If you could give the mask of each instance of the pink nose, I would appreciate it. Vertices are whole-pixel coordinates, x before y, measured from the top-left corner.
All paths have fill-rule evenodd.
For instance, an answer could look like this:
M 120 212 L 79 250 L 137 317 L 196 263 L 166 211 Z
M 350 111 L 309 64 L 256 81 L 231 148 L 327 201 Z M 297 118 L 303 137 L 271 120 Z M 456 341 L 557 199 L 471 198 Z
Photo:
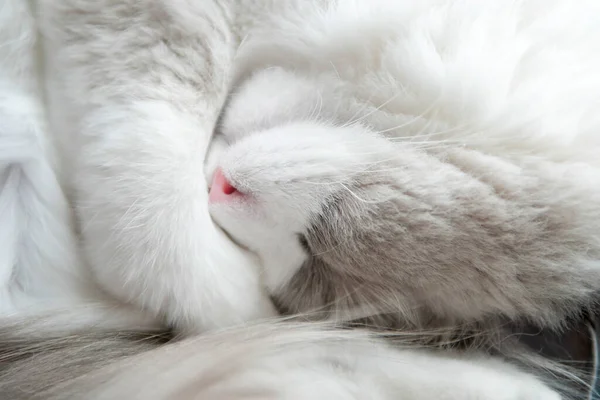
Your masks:
M 233 194 L 237 193 L 237 189 L 228 182 L 227 178 L 223 174 L 221 169 L 219 167 L 214 174 L 212 183 L 211 188 L 209 194 L 209 202 L 220 202 L 227 201 Z

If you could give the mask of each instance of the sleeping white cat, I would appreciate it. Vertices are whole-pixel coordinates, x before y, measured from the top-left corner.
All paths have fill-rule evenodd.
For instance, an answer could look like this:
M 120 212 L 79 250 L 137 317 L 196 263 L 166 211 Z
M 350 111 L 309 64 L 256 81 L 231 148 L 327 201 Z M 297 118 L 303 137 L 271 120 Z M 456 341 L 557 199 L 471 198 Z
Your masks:
M 591 300 L 598 283 L 597 118 L 593 113 L 598 102 L 598 6 L 594 2 L 526 1 L 509 4 L 503 1 L 236 1 L 226 2 L 61 0 L 40 2 L 39 15 L 48 65 L 49 103 L 53 131 L 61 133 L 59 149 L 65 155 L 63 179 L 76 210 L 85 250 L 96 280 L 105 291 L 181 329 L 201 330 L 272 315 L 267 295 L 275 295 L 279 307 L 291 311 L 307 311 L 335 302 L 337 314 L 363 307 L 366 314 L 394 313 L 394 320 L 419 325 L 476 321 L 492 316 L 527 317 L 553 325 Z M 250 328 L 241 328 L 208 342 L 189 342 L 179 360 L 196 361 L 209 350 L 225 369 L 177 370 L 178 381 L 160 371 L 176 371 L 164 352 L 178 347 L 171 344 L 129 361 L 162 366 L 158 372 L 143 368 L 136 377 L 123 373 L 133 368 L 128 362 L 112 364 L 87 380 L 73 380 L 67 392 L 60 384 L 112 361 L 93 357 L 75 343 L 57 351 L 42 340 L 36 347 L 49 361 L 40 365 L 18 358 L 3 383 L 13 390 L 26 380 L 37 394 L 50 387 L 63 398 L 95 388 L 110 399 L 138 389 L 137 383 L 160 377 L 176 386 L 175 392 L 148 394 L 156 398 L 193 396 L 188 382 L 201 394 L 207 379 L 223 382 L 232 377 L 237 396 L 247 395 L 248 383 L 259 384 L 275 398 L 315 380 L 311 374 L 299 375 L 298 387 L 280 380 L 288 363 L 305 372 L 322 367 L 323 398 L 351 398 L 370 391 L 368 384 L 349 392 L 343 390 L 359 376 L 370 376 L 360 363 L 378 356 L 382 345 L 349 338 L 340 351 L 349 358 L 348 375 L 329 373 L 341 364 L 318 340 L 326 335 L 317 326 L 292 333 L 281 346 L 249 336 Z M 560 396 L 511 366 L 482 359 L 459 360 L 449 368 L 458 374 L 480 370 L 482 378 L 445 381 L 447 355 L 395 349 L 388 354 L 396 366 L 424 362 L 420 379 L 375 361 L 373 368 L 386 370 L 391 379 L 377 382 L 384 398 L 439 398 L 555 399 Z M 224 196 L 213 194 L 213 212 L 218 222 L 237 240 L 258 254 L 260 264 L 211 224 L 203 175 L 204 153 L 226 97 L 232 93 L 219 130 L 234 146 L 215 158 L 230 186 Z M 146 351 L 149 347 L 87 327 L 77 335 L 98 339 L 96 345 Z M 26 349 L 51 323 L 27 330 L 21 322 L 2 333 L 6 344 L 18 336 Z M 48 369 L 60 360 L 85 360 L 85 370 Z M 325 257 L 349 231 L 379 243 L 356 240 Z M 310 357 L 299 367 L 288 343 L 300 343 Z M 249 344 L 241 352 L 248 361 L 224 351 L 229 343 Z M 397 207 L 399 197 L 414 213 Z M 30 381 L 43 370 L 48 379 Z M 235 65 L 237 74 L 232 81 L 227 71 Z M 390 264 L 370 264 L 390 256 Z M 305 281 L 299 271 L 315 272 Z M 278 363 L 261 362 L 273 354 Z M 273 327 L 272 338 L 286 328 Z M 245 43 L 234 59 L 240 39 Z M 398 224 L 399 214 L 410 224 Z M 48 333 L 48 343 L 59 341 Z

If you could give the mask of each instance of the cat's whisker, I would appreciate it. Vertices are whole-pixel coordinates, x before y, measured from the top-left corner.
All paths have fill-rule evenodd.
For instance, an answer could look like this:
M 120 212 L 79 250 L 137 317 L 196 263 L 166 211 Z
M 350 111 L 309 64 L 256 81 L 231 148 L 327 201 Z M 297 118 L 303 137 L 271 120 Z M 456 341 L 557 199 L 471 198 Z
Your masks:
M 342 128 L 350 126 L 359 123 L 378 111 L 399 97 L 401 93 L 397 93 L 391 97 L 386 101 L 381 104 L 366 114 L 354 120 L 357 114 L 353 115 L 353 116 L 349 121 L 342 125 Z M 368 107 L 369 102 L 365 102 L 365 105 L 361 111 Z
M 358 110 L 356 110 L 354 114 L 350 117 L 348 121 L 347 121 L 341 125 L 341 128 L 344 128 L 352 126 L 356 124 L 360 121 L 364 119 L 366 117 L 361 117 L 363 116 L 357 118 L 357 114 L 358 115 L 368 108 L 371 101 L 373 97 L 373 93 L 369 97 Z M 339 108 L 339 103 L 336 109 L 336 110 L 336 112 Z
M 408 121 L 399 125 L 382 130 L 376 131 L 377 134 L 382 134 L 393 131 L 401 129 L 409 126 L 415 123 L 422 118 L 429 114 L 437 105 L 441 98 L 441 93 L 437 99 L 430 104 L 425 110 Z
M 364 199 L 360 197 L 346 185 L 342 183 L 339 183 L 340 187 L 341 186 L 350 194 L 357 200 L 362 203 L 369 204 L 377 204 L 382 202 L 380 201 L 372 201 Z
M 323 97 L 321 93 L 318 93 L 318 100 L 313 107 L 308 117 L 308 120 L 314 120 L 319 118 L 317 117 L 321 114 L 323 106 Z
M 423 133 L 427 131 L 425 126 L 422 131 L 418 134 L 411 137 L 416 140 L 417 139 L 427 139 L 428 141 L 435 142 L 428 138 L 445 135 L 459 131 L 463 131 L 460 139 L 454 139 L 448 138 L 442 140 L 446 140 L 458 143 L 460 143 L 463 141 L 463 137 L 467 137 L 471 134 L 469 130 L 467 130 L 469 124 L 464 124 L 466 125 L 461 125 L 450 128 L 443 130 L 431 132 Z
M 340 74 L 338 70 L 333 61 L 329 61 L 329 63 L 334 71 L 336 75 L 337 78 L 341 80 L 342 79 Z

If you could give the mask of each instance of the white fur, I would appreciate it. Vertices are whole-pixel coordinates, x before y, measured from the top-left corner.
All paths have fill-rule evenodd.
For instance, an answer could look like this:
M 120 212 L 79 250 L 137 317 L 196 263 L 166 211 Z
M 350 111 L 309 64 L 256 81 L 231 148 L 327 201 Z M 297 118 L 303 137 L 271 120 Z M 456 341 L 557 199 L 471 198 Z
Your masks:
M 21 0 L 7 0 L 0 3 L 0 314 L 82 302 L 99 296 L 81 264 L 71 223 L 70 209 L 55 174 L 56 160 L 51 139 L 47 135 L 45 112 L 41 103 L 42 93 L 38 80 L 36 25 L 28 2 Z
M 286 12 L 266 17 L 267 21 L 248 33 L 238 57 L 236 77 L 239 81 L 260 69 L 278 67 L 295 71 L 297 83 L 267 72 L 263 84 L 264 92 L 255 94 L 255 101 L 242 106 L 238 102 L 235 121 L 229 122 L 231 131 L 247 131 L 261 122 L 276 125 L 271 118 L 285 109 L 296 118 L 316 111 L 314 88 L 320 88 L 322 112 L 344 122 L 358 120 L 363 116 L 378 130 L 405 136 L 422 136 L 424 140 L 459 140 L 480 148 L 509 153 L 536 152 L 557 160 L 575 158 L 592 162 L 598 162 L 595 150 L 599 144 L 597 107 L 600 78 L 597 73 L 600 62 L 597 17 L 600 13 L 600 4 L 593 0 L 572 1 L 561 0 L 477 1 L 432 0 L 399 2 L 350 0 L 297 5 Z
M 580 299 L 585 304 L 600 284 L 600 120 L 597 111 L 600 104 L 600 5 L 597 1 L 506 1 L 453 0 L 387 2 L 385 0 L 316 2 L 310 5 L 291 2 L 289 9 L 265 17 L 265 21 L 248 31 L 237 58 L 236 85 L 219 130 L 233 147 L 223 152 L 219 164 L 226 176 L 246 197 L 212 206 L 214 218 L 241 243 L 260 254 L 270 290 L 284 288 L 305 260 L 296 235 L 306 233 L 323 206 L 323 199 L 333 191 L 351 191 L 353 177 L 375 164 L 389 167 L 386 161 L 399 160 L 393 167 L 402 168 L 402 159 L 414 169 L 402 188 L 432 209 L 432 218 L 453 200 L 451 176 L 457 169 L 473 179 L 454 183 L 468 188 L 483 182 L 493 188 L 488 201 L 502 200 L 547 205 L 572 216 L 566 219 L 573 224 L 552 246 L 558 249 L 572 239 L 583 249 L 565 248 L 552 267 L 565 271 L 565 279 L 571 279 L 570 294 L 555 292 L 548 286 L 545 293 L 535 296 Z M 542 274 L 549 260 L 546 255 L 513 265 L 510 262 L 497 263 L 499 274 L 513 275 L 484 291 L 481 299 L 455 293 L 468 293 L 448 283 L 443 275 L 436 290 L 405 292 L 420 299 L 409 307 L 423 307 L 422 300 L 432 298 L 430 306 L 437 310 L 449 307 L 449 311 L 435 312 L 451 319 L 463 314 L 468 321 L 501 310 L 511 318 L 520 317 L 512 306 L 500 306 L 502 296 L 489 296 L 499 290 L 514 300 L 529 289 L 508 283 L 520 269 L 538 268 Z M 555 322 L 563 317 L 548 316 L 555 311 L 522 304 L 527 318 Z M 386 202 L 365 188 L 353 195 L 368 209 L 368 202 Z M 425 257 L 418 248 L 403 253 L 408 261 Z M 445 182 L 435 164 L 441 162 L 452 172 Z M 494 257 L 491 246 L 481 249 L 481 259 Z M 446 234 L 442 227 L 430 230 L 430 238 Z M 412 299 L 390 299 L 396 308 Z M 512 211 L 516 219 L 526 215 L 523 207 Z M 414 287 L 433 289 L 415 278 Z M 466 254 L 463 259 L 477 259 L 479 253 Z M 447 257 L 440 253 L 430 266 Z M 528 238 L 523 226 L 516 234 Z M 456 229 L 455 235 L 469 234 Z
M 403 349 L 394 349 L 356 332 L 323 331 L 309 326 L 295 326 L 257 325 L 188 340 L 170 347 L 157 350 L 108 367 L 74 381 L 61 388 L 56 397 L 46 395 L 46 399 L 78 398 L 85 392 L 85 399 L 106 400 L 118 398 L 154 400 L 213 399 L 239 400 L 248 398 L 298 400 L 304 399 L 319 400 L 397 400 L 559 400 L 561 396 L 549 390 L 532 377 L 504 363 L 484 358 L 464 359 L 457 355 L 447 355 Z
M 287 124 L 257 133 L 247 140 L 242 140 L 221 155 L 220 163 L 238 190 L 244 193 L 244 198 L 210 205 L 212 213 L 225 229 L 261 256 L 266 286 L 273 292 L 282 288 L 292 277 L 307 256 L 298 243 L 297 234 L 305 231 L 312 215 L 319 212 L 325 199 L 352 176 L 353 171 L 377 161 L 383 156 L 382 150 L 392 156 L 388 143 L 379 140 L 371 141 L 375 136 L 360 126 L 338 127 L 308 121 Z M 237 123 L 238 110 L 233 105 L 224 122 Z M 225 125 L 222 131 L 228 136 L 240 133 Z M 262 94 L 262 81 L 251 96 Z M 288 98 L 306 100 L 305 96 L 289 96 Z M 295 181 L 296 185 L 286 184 Z
M 227 10 L 212 3 L 199 7 L 187 2 L 90 2 L 89 1 L 41 1 L 39 12 L 49 73 L 47 77 L 50 90 L 50 117 L 61 142 L 61 151 L 71 157 L 64 160 L 65 177 L 80 223 L 84 248 L 95 277 L 103 289 L 120 299 L 134 304 L 183 329 L 213 328 L 271 315 L 272 309 L 259 284 L 254 257 L 235 246 L 212 222 L 208 212 L 203 167 L 204 158 L 228 83 L 228 70 L 234 43 L 227 21 Z M 123 11 L 133 13 L 125 26 L 119 15 Z M 213 32 L 197 21 L 203 21 L 218 30 Z M 164 18 L 163 25 L 154 25 L 154 18 Z
M 425 128 L 439 139 L 465 139 L 465 133 L 486 131 L 468 143 L 483 149 L 520 153 L 534 149 L 557 161 L 575 157 L 597 164 L 598 118 L 594 116 L 600 85 L 594 72 L 600 64 L 598 49 L 595 2 L 529 1 L 518 16 L 508 2 L 489 2 L 437 0 L 415 2 L 341 1 L 324 12 L 298 1 L 285 2 L 291 9 L 268 16 L 284 2 L 237 2 L 237 20 L 213 2 L 166 1 L 46 0 L 39 2 L 40 27 L 44 36 L 49 119 L 61 153 L 60 177 L 73 201 L 92 273 L 104 291 L 183 328 L 215 328 L 272 314 L 253 256 L 233 245 L 209 218 L 203 164 L 212 131 L 231 81 L 215 72 L 230 68 L 237 35 L 253 34 L 239 60 L 239 78 L 275 63 L 287 67 L 292 62 L 308 76 L 308 85 L 327 88 L 334 96 L 320 99 L 304 96 L 302 84 L 282 94 L 285 75 L 270 74 L 262 89 L 275 97 L 257 95 L 253 102 L 237 106 L 236 118 L 225 123 L 224 131 L 232 139 L 275 124 L 271 106 L 288 105 L 292 117 L 318 115 L 334 123 L 368 118 L 374 131 L 388 130 L 427 140 Z M 216 386 L 202 386 L 200 390 L 230 393 L 229 378 L 242 390 L 272 390 L 274 398 L 416 398 L 555 399 L 559 397 L 535 380 L 504 365 L 478 360 L 464 361 L 413 351 L 390 352 L 379 345 L 359 341 L 336 349 L 317 343 L 290 349 L 295 340 L 310 343 L 302 332 L 293 332 L 279 346 L 277 333 L 261 331 L 250 349 L 241 345 L 228 355 L 218 351 L 227 345 L 236 346 L 238 337 L 213 336 L 206 346 L 178 348 L 188 362 L 171 366 L 169 353 L 160 353 L 161 363 L 142 357 L 140 366 L 118 371 L 119 382 L 95 387 L 97 398 L 109 398 L 117 392 L 140 396 L 138 383 L 160 377 L 165 384 L 157 391 L 146 384 L 146 398 L 166 398 L 171 385 L 183 385 L 191 370 L 220 371 Z M 0 10 L 0 160 L 3 176 L 12 174 L 0 192 L 1 238 L 7 247 L 0 265 L 2 308 L 12 309 L 14 294 L 25 288 L 42 297 L 78 293 L 79 264 L 69 221 L 69 212 L 44 141 L 38 88 L 33 87 L 31 24 L 30 16 L 17 17 L 25 2 L 6 0 Z M 524 55 L 520 46 L 535 48 L 551 40 L 554 50 Z M 337 86 L 336 74 L 354 81 L 355 85 Z M 233 34 L 226 25 L 239 20 L 241 27 Z M 339 369 L 341 360 L 350 363 L 350 375 Z M 361 126 L 338 128 L 355 135 Z M 263 18 L 252 6 L 261 5 L 268 14 Z M 568 93 L 557 82 L 572 81 Z M 281 238 L 276 226 L 268 240 Z M 557 26 L 562 28 L 560 38 L 551 34 Z M 308 332 L 320 338 L 328 337 L 322 332 Z M 162 366 L 174 375 L 160 375 Z M 514 89 L 514 76 L 523 81 Z M 377 68 L 395 70 L 385 75 Z M 23 32 L 27 39 L 14 41 Z M 293 248 L 280 256 L 292 256 Z

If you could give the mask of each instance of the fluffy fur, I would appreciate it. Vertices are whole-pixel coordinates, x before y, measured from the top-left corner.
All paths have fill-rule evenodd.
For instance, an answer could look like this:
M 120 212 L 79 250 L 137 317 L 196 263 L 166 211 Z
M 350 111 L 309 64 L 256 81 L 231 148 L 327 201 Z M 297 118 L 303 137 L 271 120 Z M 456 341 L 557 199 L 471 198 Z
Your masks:
M 9 313 L 21 308 L 69 302 L 79 298 L 87 292 L 79 265 L 74 236 L 70 224 L 69 208 L 54 174 L 52 148 L 45 134 L 44 110 L 40 101 L 41 90 L 36 79 L 36 27 L 26 1 L 13 0 L 0 3 L 0 222 L 0 313 Z
M 283 323 L 257 324 L 219 332 L 160 346 L 168 338 L 150 333 L 122 332 L 118 334 L 98 328 L 59 332 L 38 337 L 45 324 L 56 325 L 54 318 L 68 318 L 79 314 L 70 312 L 63 315 L 59 313 L 38 321 L 5 321 L 0 332 L 0 342 L 11 346 L 0 360 L 0 387 L 2 395 L 13 400 L 28 399 L 168 399 L 172 400 L 195 399 L 324 399 L 424 400 L 428 399 L 467 400 L 557 400 L 561 397 L 547 388 L 535 378 L 505 363 L 480 356 L 467 358 L 457 354 L 391 347 L 364 332 L 331 330 L 324 326 Z
M 595 302 L 600 283 L 600 173 L 597 107 L 600 99 L 600 30 L 591 15 L 600 15 L 598 2 L 545 1 L 543 11 L 537 1 L 430 1 L 418 2 L 354 1 L 325 3 L 278 14 L 248 34 L 238 58 L 236 88 L 223 117 L 219 132 L 232 144 L 217 163 L 238 193 L 211 205 L 216 220 L 239 242 L 260 255 L 266 283 L 281 310 L 292 313 L 322 311 L 337 318 L 355 312 L 369 315 L 388 314 L 383 322 L 416 326 L 466 324 L 500 317 L 556 326 Z
M 231 11 L 213 2 L 197 5 L 184 1 L 101 1 L 40 1 L 38 13 L 43 36 L 47 62 L 50 114 L 62 153 L 70 156 L 64 160 L 63 174 L 80 223 L 85 254 L 95 278 L 102 288 L 117 298 L 146 310 L 169 324 L 194 331 L 224 326 L 274 314 L 271 305 L 259 284 L 255 258 L 232 244 L 210 219 L 203 173 L 204 155 L 228 88 L 228 75 L 236 43 L 231 30 Z
M 598 29 L 592 17 L 598 11 L 595 2 L 540 1 L 504 2 L 433 0 L 414 2 L 358 1 L 226 1 L 43 0 L 35 3 L 42 39 L 48 120 L 60 154 L 59 177 L 73 205 L 84 252 L 80 263 L 73 248 L 65 258 L 68 271 L 87 271 L 102 290 L 137 309 L 132 314 L 120 304 L 114 313 L 83 310 L 41 318 L 2 319 L 0 386 L 14 398 L 198 398 L 414 398 L 559 399 L 559 395 L 516 368 L 488 358 L 393 348 L 356 332 L 326 331 L 316 326 L 261 324 L 161 346 L 138 310 L 185 331 L 207 330 L 274 315 L 268 296 L 274 295 L 280 308 L 293 312 L 325 308 L 333 317 L 363 309 L 367 315 L 393 313 L 393 321 L 418 325 L 472 322 L 498 316 L 534 319 L 537 323 L 555 325 L 590 302 L 598 285 L 598 145 L 596 107 L 598 103 Z M 210 221 L 203 165 L 212 130 L 221 114 L 220 132 L 233 146 L 215 142 L 208 169 L 218 164 L 246 198 L 212 207 L 213 215 L 228 232 L 258 255 L 240 249 Z M 57 183 L 52 200 L 16 197 L 22 190 L 6 192 L 29 221 L 27 236 L 11 236 L 24 230 L 22 220 L 13 220 L 7 238 L 34 238 L 36 222 L 45 221 L 42 228 L 70 229 L 67 205 Z M 69 274 L 33 274 L 39 267 L 52 272 L 53 258 L 44 253 L 37 263 L 11 262 L 8 278 L 25 271 L 49 288 Z M 32 34 L 32 21 L 21 2 L 9 3 L 7 38 Z M 29 88 L 33 74 L 4 59 L 11 83 L 26 82 L 6 93 L 25 93 L 39 111 L 39 93 Z M 40 152 L 31 164 L 19 162 L 19 173 L 40 162 L 51 178 L 27 181 L 38 190 L 56 181 L 51 158 Z M 9 134 L 35 138 L 12 119 L 18 110 L 6 108 Z M 16 41 L 23 60 L 33 57 L 33 40 Z M 44 229 L 36 248 L 61 249 Z M 19 287 L 18 281 L 7 279 L 7 292 Z M 220 113 L 228 93 L 234 93 L 224 114 Z M 17 10 L 29 24 L 18 25 Z

